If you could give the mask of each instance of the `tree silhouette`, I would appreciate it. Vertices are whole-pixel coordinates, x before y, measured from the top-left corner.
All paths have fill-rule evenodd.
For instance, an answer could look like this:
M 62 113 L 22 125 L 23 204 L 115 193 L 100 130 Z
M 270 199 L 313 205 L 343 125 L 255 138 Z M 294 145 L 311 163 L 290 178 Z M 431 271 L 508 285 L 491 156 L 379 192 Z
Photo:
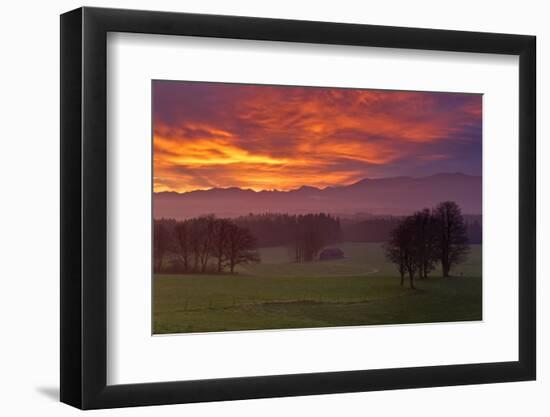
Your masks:
M 154 224 L 153 249 L 154 259 L 154 272 L 161 272 L 164 266 L 164 262 L 170 248 L 170 236 L 169 231 L 166 224 L 160 221 L 156 221 Z
M 236 266 L 241 264 L 260 261 L 260 257 L 257 248 L 256 240 L 248 229 L 241 228 L 232 223 L 229 223 L 227 229 L 227 239 L 224 248 L 224 254 L 231 273 L 233 273 Z
M 437 260 L 436 246 L 437 244 L 437 234 L 436 221 L 429 209 L 426 208 L 414 213 L 411 220 L 414 224 L 411 226 L 414 230 L 414 243 L 416 247 L 417 267 L 418 265 L 419 278 L 426 279 L 428 278 L 428 274 L 434 269 L 434 265 Z
M 217 272 L 220 273 L 223 271 L 224 264 L 226 260 L 225 256 L 226 254 L 226 248 L 229 244 L 228 240 L 231 227 L 231 223 L 226 219 L 220 219 L 215 222 L 214 227 L 214 241 L 213 254 L 217 259 Z
M 441 262 L 444 277 L 448 277 L 452 267 L 466 259 L 469 249 L 466 226 L 460 208 L 455 202 L 448 201 L 441 203 L 432 211 L 424 209 L 402 219 L 391 232 L 389 241 L 385 244 L 385 254 L 387 259 L 396 265 L 401 277 L 401 285 L 403 285 L 405 274 L 408 274 L 411 288 L 415 288 L 414 283 L 415 278 L 427 279 L 430 273 L 435 267 L 436 262 Z
M 191 246 L 191 235 L 190 226 L 189 222 L 178 222 L 174 228 L 174 242 L 173 249 L 181 265 L 183 272 L 187 272 L 190 268 Z
M 433 213 L 435 219 L 437 232 L 436 238 L 437 242 L 436 247 L 436 253 L 441 263 L 444 277 L 449 277 L 452 267 L 459 263 L 464 261 L 469 251 L 469 248 L 465 222 L 460 208 L 455 202 L 447 201 L 439 204 L 435 209 Z
M 206 272 L 208 264 L 209 256 L 211 255 L 214 245 L 214 234 L 216 218 L 212 215 L 200 217 L 198 220 L 200 223 L 202 231 L 202 241 L 200 246 L 200 250 L 201 272 Z
M 409 275 L 409 284 L 411 289 L 415 289 L 414 280 L 419 267 L 417 237 L 415 227 L 415 219 L 411 216 L 406 218 L 392 231 L 390 240 L 386 246 L 386 257 L 392 262 L 396 264 L 401 276 L 401 286 L 403 284 L 405 273 Z
M 386 258 L 397 266 L 398 271 L 400 275 L 400 285 L 403 286 L 404 284 L 404 279 L 406 271 L 405 262 L 405 253 L 404 246 L 401 242 L 401 237 L 399 228 L 395 228 L 390 234 L 390 240 L 386 243 L 384 247 Z
M 221 274 L 227 266 L 233 274 L 237 265 L 250 262 L 259 262 L 260 258 L 255 238 L 249 230 L 239 226 L 228 219 L 218 219 L 212 215 L 178 221 L 171 219 L 160 219 L 154 221 L 154 272 L 187 273 L 204 273 L 216 271 Z

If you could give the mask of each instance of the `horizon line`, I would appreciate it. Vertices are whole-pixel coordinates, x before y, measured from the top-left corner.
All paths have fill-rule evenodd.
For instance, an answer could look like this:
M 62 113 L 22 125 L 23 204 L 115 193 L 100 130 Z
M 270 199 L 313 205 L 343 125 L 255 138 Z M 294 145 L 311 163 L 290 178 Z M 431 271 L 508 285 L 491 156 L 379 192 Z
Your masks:
M 255 193 L 268 192 L 275 192 L 286 193 L 296 191 L 303 189 L 313 189 L 319 191 L 323 191 L 330 188 L 341 188 L 355 185 L 365 181 L 372 181 L 392 179 L 424 179 L 437 176 L 461 176 L 482 178 L 482 175 L 474 175 L 461 172 L 441 172 L 422 176 L 405 176 L 401 175 L 382 177 L 375 177 L 371 178 L 367 177 L 348 184 L 329 185 L 322 188 L 308 185 L 302 185 L 296 188 L 285 190 L 275 189 L 267 189 L 255 190 L 251 188 L 242 188 L 238 186 L 223 187 L 198 188 L 191 190 L 182 192 L 173 190 L 169 191 L 154 191 L 154 185 L 153 188 L 153 194 L 176 194 L 181 195 L 201 191 L 224 190 L 233 190 L 250 191 Z

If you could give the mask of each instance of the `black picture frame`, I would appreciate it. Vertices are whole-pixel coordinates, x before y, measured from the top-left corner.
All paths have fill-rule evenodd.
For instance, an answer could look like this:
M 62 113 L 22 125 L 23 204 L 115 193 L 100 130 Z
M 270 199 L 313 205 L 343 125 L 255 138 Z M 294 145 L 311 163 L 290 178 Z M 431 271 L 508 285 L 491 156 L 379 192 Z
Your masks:
M 533 380 L 536 376 L 536 148 L 535 140 L 536 76 L 536 38 L 531 36 L 302 21 L 226 16 L 94 8 L 85 7 L 61 15 L 61 369 L 61 401 L 82 409 L 90 409 L 336 393 Z M 519 361 L 436 366 L 265 376 L 107 386 L 107 287 L 106 283 L 107 205 L 107 180 L 106 41 L 108 32 L 120 32 L 328 44 L 517 55 L 519 59 L 519 311 Z

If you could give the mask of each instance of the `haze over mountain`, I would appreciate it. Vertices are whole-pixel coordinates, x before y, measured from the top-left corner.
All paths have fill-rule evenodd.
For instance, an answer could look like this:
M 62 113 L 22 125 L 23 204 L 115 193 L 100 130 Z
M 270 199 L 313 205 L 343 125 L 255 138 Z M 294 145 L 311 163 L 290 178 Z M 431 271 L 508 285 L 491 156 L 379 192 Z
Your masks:
M 444 200 L 455 200 L 462 208 L 464 214 L 482 214 L 482 177 L 456 173 L 442 173 L 420 178 L 404 177 L 396 177 L 373 179 L 365 179 L 347 186 L 328 187 L 323 189 L 305 186 L 289 191 L 258 191 L 236 188 L 215 188 L 207 190 L 198 190 L 184 193 L 162 192 L 154 194 L 154 218 L 170 218 L 183 219 L 208 214 L 214 214 L 219 217 L 234 217 L 251 213 L 289 213 L 294 214 L 314 212 L 324 212 L 342 216 L 351 216 L 358 213 L 368 213 L 374 215 L 404 215 L 425 207 L 432 207 Z

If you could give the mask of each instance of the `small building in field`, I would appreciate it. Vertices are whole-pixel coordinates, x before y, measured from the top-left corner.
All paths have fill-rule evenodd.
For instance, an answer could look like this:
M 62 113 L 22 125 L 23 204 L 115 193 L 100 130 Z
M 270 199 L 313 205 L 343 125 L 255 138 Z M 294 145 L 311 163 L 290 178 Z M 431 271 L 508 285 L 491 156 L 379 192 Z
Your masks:
M 344 258 L 344 252 L 339 248 L 327 248 L 323 250 L 322 250 L 320 254 L 319 255 L 319 260 L 329 260 L 340 259 Z

